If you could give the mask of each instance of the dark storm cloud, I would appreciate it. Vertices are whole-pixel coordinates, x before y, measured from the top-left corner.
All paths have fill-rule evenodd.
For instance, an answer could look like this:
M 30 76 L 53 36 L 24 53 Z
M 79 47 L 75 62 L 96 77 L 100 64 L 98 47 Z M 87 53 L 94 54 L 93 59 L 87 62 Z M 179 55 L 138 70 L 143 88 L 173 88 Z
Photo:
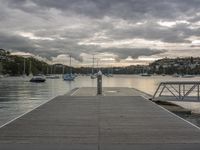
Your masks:
M 118 29 L 111 29 L 108 34 L 112 36 L 113 39 L 131 39 L 138 38 L 150 40 L 158 40 L 169 43 L 180 43 L 189 42 L 189 41 L 185 39 L 187 38 L 192 34 L 196 35 L 195 34 L 199 35 L 199 31 L 197 30 L 192 30 L 187 27 L 187 25 L 178 25 L 174 27 L 170 28 L 161 26 L 156 23 L 152 22 L 146 22 L 146 23 L 141 25 L 129 28 L 125 28 L 120 30 Z
M 34 45 L 31 41 L 26 38 L 13 34 L 6 32 L 8 33 L 2 32 L 0 32 L 0 42 L 1 48 L 15 50 L 27 51 L 30 52 L 35 50 L 35 46 Z
M 200 20 L 200 0 L 0 0 L 0 48 L 29 52 L 50 58 L 61 54 L 69 54 L 77 60 L 82 61 L 79 53 L 89 53 L 87 54 L 106 52 L 112 53 L 117 55 L 122 59 L 126 58 L 129 56 L 136 58 L 143 55 L 148 56 L 165 52 L 164 50 L 154 50 L 148 47 L 138 49 L 129 47 L 123 48 L 116 47 L 115 45 L 105 48 L 98 45 L 85 44 L 85 46 L 83 41 L 88 41 L 88 39 L 92 39 L 94 43 L 99 42 L 116 41 L 132 39 L 142 39 L 150 41 L 158 40 L 159 41 L 173 44 L 176 43 L 191 43 L 188 38 L 192 36 L 200 37 L 200 32 L 199 27 L 194 25 Z M 184 20 L 189 22 L 187 23 L 178 23 L 173 26 L 169 27 L 158 24 L 159 21 L 174 22 L 178 20 Z M 24 32 L 31 33 L 38 38 L 24 37 L 15 33 Z M 118 27 L 121 20 L 129 24 L 127 25 L 122 23 L 121 27 Z M 50 38 L 53 40 L 43 40 L 46 38 Z M 139 22 L 140 25 L 133 25 Z M 83 44 L 79 45 L 81 41 Z M 194 26 L 196 28 L 190 28 Z
M 200 1 L 198 0 L 143 0 L 89 0 L 61 0 L 57 1 L 53 0 L 29 0 L 34 3 L 40 7 L 47 8 L 55 8 L 59 10 L 62 10 L 63 12 L 70 11 L 74 12 L 78 14 L 81 14 L 92 17 L 113 16 L 125 18 L 129 18 L 136 19 L 142 18 L 153 17 L 165 19 L 165 18 L 170 19 L 181 17 L 180 15 L 192 15 L 194 11 L 197 12 L 200 8 L 199 9 Z M 24 6 L 25 2 L 28 2 L 25 0 L 6 0 L 10 5 L 14 7 L 25 8 Z

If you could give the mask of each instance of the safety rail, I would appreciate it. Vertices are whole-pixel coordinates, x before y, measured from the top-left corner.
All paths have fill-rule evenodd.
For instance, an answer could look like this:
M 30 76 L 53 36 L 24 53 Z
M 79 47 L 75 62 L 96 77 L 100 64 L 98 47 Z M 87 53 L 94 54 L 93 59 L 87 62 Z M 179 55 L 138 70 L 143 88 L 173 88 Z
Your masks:
M 175 98 L 177 99 L 175 100 L 184 100 L 185 98 L 190 96 L 196 99 L 196 100 L 200 100 L 200 82 L 198 81 L 172 81 L 168 82 L 161 82 L 158 87 L 154 94 L 152 99 L 154 99 L 158 97 L 167 96 L 171 96 Z

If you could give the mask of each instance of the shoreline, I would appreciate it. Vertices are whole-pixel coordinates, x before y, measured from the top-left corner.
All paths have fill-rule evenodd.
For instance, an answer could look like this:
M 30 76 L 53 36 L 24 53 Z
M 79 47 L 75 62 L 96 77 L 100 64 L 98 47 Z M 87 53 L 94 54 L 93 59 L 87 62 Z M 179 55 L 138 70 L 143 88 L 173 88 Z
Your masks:
M 184 119 L 196 125 L 196 126 L 200 127 L 200 114 L 192 112 L 193 111 L 184 108 L 176 104 L 169 102 L 160 101 L 156 101 L 155 103 L 175 114 Z
M 191 109 L 187 109 L 178 104 L 177 104 L 173 102 L 157 100 L 158 101 L 152 101 L 152 95 L 149 94 L 143 91 L 133 88 L 135 90 L 136 90 L 141 93 L 142 96 L 146 97 L 151 101 L 160 106 L 166 109 L 172 113 L 173 113 L 178 116 L 186 120 L 199 127 L 200 127 L 200 113 L 196 113 Z

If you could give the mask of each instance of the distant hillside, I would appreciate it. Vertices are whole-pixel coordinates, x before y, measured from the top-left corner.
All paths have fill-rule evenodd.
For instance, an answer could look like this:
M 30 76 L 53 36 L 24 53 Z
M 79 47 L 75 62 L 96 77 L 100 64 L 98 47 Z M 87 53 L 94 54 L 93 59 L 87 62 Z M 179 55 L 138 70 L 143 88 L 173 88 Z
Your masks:
M 198 57 L 188 57 L 184 58 L 174 58 L 176 59 L 167 58 L 161 59 L 156 61 L 149 65 L 151 69 L 152 72 L 159 74 L 172 74 L 176 73 L 181 74 L 200 74 L 200 58 Z
M 35 74 L 45 74 L 58 73 L 62 73 L 63 69 L 62 65 L 50 65 L 43 61 L 38 60 L 35 58 L 31 57 L 25 58 L 21 56 L 9 55 L 11 54 L 7 51 L 3 49 L 0 49 L 0 64 L 1 70 L 0 74 L 8 74 L 12 76 L 20 75 L 24 74 L 24 69 L 26 75 L 29 75 L 30 73 Z M 69 70 L 67 66 L 65 66 L 65 70 Z M 25 65 L 25 69 L 24 68 Z
M 200 74 L 200 59 L 199 57 L 193 58 L 195 57 L 189 57 L 185 58 L 176 58 L 174 59 L 170 58 L 166 58 L 155 61 L 152 63 L 148 65 L 141 65 L 122 67 L 109 67 L 101 68 L 101 71 L 105 74 L 139 74 L 143 73 L 156 74 L 167 74 L 171 75 L 176 73 L 177 74 Z M 64 70 L 62 64 L 57 64 L 51 65 L 32 57 L 26 58 L 25 58 L 21 56 L 15 56 L 11 55 L 8 51 L 1 49 L 0 50 L 0 74 L 8 74 L 12 76 L 20 75 L 24 74 L 24 65 L 25 67 L 25 74 L 28 75 L 31 73 L 35 75 L 36 74 L 56 74 L 69 73 L 70 71 L 70 67 L 68 66 L 64 66 Z M 85 74 L 90 74 L 92 69 L 90 68 L 92 67 L 78 67 L 76 68 L 72 67 L 72 73 Z M 94 72 L 98 72 L 99 68 L 94 68 Z

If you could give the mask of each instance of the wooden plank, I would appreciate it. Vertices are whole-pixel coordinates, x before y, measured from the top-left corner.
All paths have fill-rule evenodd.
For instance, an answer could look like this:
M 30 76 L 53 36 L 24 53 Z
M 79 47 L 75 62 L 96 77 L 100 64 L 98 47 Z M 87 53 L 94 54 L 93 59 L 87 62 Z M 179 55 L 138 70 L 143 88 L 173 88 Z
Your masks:
M 153 149 L 157 148 L 162 149 L 183 149 L 187 147 L 191 149 L 198 149 L 200 145 L 200 130 L 196 127 L 163 109 L 155 104 L 139 96 L 83 96 L 85 97 L 76 96 L 72 97 L 67 95 L 58 97 L 16 120 L 0 129 L 0 147 L 13 147 L 17 144 L 22 143 L 26 145 L 36 145 L 37 148 L 44 148 L 55 147 L 51 144 L 57 144 L 61 145 L 60 149 L 64 148 L 77 149 L 124 149 Z M 23 145 L 21 149 L 25 149 L 27 147 Z

